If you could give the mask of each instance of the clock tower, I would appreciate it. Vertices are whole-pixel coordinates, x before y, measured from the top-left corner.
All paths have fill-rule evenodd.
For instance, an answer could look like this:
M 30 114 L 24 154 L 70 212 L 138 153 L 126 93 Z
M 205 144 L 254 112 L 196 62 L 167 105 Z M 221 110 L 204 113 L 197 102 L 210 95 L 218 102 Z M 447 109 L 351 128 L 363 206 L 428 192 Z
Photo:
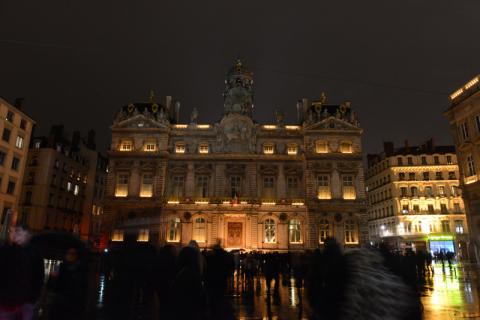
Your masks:
M 239 114 L 247 116 L 251 118 L 253 109 L 253 73 L 246 69 L 240 59 L 237 59 L 234 66 L 229 71 L 226 76 L 225 85 L 225 89 L 223 94 L 224 98 L 224 105 L 225 115 L 234 114 Z

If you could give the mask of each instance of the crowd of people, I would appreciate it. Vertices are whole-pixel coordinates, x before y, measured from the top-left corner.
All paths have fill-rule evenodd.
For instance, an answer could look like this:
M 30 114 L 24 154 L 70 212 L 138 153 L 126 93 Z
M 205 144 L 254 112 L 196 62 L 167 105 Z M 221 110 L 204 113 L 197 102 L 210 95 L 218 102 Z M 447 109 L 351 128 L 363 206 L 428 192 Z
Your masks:
M 229 253 L 217 245 L 208 250 L 201 250 L 195 241 L 182 248 L 171 245 L 166 245 L 158 249 L 150 245 L 133 242 L 114 247 L 97 259 L 76 247 L 66 248 L 62 263 L 48 278 L 44 279 L 43 259 L 29 242 L 25 230 L 19 226 L 11 235 L 11 240 L 0 245 L 0 320 L 29 319 L 89 319 L 100 316 L 91 312 L 92 301 L 88 301 L 89 292 L 99 283 L 90 286 L 92 272 L 104 275 L 106 284 L 101 319 L 136 319 L 140 313 L 147 319 L 197 320 L 222 319 L 237 319 L 232 297 L 240 296 L 247 300 L 263 294 L 268 304 L 278 299 L 280 285 L 298 287 L 299 301 L 306 306 L 308 319 L 386 319 L 422 319 L 422 306 L 419 298 L 422 281 L 429 275 L 433 275 L 432 258 L 451 266 L 452 254 L 440 253 L 434 257 L 424 252 L 395 252 L 385 247 L 343 251 L 335 240 L 329 238 L 322 249 L 304 252 L 271 253 L 234 251 Z

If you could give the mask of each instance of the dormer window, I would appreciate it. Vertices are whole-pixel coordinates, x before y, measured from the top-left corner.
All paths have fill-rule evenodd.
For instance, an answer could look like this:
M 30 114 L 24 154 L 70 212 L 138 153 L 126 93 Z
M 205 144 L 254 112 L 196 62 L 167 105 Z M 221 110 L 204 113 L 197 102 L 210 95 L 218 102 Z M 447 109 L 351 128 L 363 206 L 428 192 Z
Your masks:
M 144 151 L 151 152 L 153 152 L 157 150 L 155 141 L 146 141 L 144 145 Z
M 263 150 L 264 154 L 273 154 L 274 152 L 274 144 L 272 143 L 265 143 L 263 146 Z
M 298 149 L 296 144 L 289 144 L 287 147 L 287 154 L 290 155 L 297 155 L 298 150 L 296 149 Z
M 328 142 L 324 140 L 317 140 L 315 143 L 315 152 L 318 153 L 328 153 Z
M 209 146 L 207 142 L 203 142 L 199 144 L 199 153 L 204 154 L 208 154 L 209 152 Z
M 185 143 L 181 142 L 177 142 L 175 145 L 175 153 L 181 154 L 185 153 Z
M 343 153 L 352 153 L 352 143 L 348 141 L 344 141 L 340 143 L 340 152 Z
M 120 144 L 120 151 L 132 151 L 133 149 L 133 144 L 131 140 L 122 140 Z

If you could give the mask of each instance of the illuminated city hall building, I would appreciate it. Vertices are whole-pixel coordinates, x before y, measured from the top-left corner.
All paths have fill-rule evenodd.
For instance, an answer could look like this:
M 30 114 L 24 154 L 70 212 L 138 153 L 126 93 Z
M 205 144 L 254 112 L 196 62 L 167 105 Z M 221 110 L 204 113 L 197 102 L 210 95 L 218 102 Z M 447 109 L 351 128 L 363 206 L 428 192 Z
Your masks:
M 179 123 L 180 103 L 167 96 L 164 105 L 158 104 L 152 94 L 149 102 L 128 104 L 119 111 L 111 128 L 112 138 L 105 204 L 105 213 L 110 223 L 111 241 L 147 241 L 160 245 L 167 243 L 185 245 L 194 239 L 201 247 L 208 248 L 218 243 L 228 249 L 263 250 L 302 250 L 321 246 L 326 237 L 335 237 L 344 247 L 356 247 L 368 240 L 364 178 L 362 162 L 361 129 L 349 102 L 338 105 L 327 105 L 324 93 L 319 100 L 310 104 L 306 98 L 297 103 L 298 123 L 290 125 L 285 123 L 282 115 L 276 112 L 274 124 L 258 124 L 253 119 L 253 74 L 238 60 L 227 74 L 225 82 L 223 118 L 212 124 L 198 124 L 198 111 L 194 108 L 189 123 Z
M 467 258 L 468 233 L 464 207 L 459 186 L 459 175 L 456 155 L 454 146 L 434 146 L 433 140 L 428 140 L 425 144 L 418 146 L 409 146 L 407 141 L 404 147 L 394 148 L 393 142 L 385 142 L 383 153 L 368 156 L 367 183 L 369 206 L 368 214 L 370 239 L 374 243 L 385 242 L 398 249 L 403 250 L 409 249 L 436 252 L 442 250 L 454 252 L 463 258 Z
M 463 192 L 462 195 L 465 202 L 467 217 L 469 221 L 469 225 L 471 244 L 470 249 L 471 255 L 471 259 L 480 263 L 480 165 L 480 75 L 469 81 L 460 88 L 450 95 L 450 106 L 444 113 L 448 120 L 450 129 L 455 143 L 459 165 L 461 187 Z

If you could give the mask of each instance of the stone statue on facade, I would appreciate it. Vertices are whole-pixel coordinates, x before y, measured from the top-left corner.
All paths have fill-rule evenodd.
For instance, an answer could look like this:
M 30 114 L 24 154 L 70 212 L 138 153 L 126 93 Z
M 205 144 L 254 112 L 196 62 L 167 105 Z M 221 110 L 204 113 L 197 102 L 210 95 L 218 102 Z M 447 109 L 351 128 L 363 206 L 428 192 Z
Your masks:
M 194 107 L 191 113 L 190 120 L 191 124 L 197 124 L 198 122 L 198 112 L 197 108 Z

